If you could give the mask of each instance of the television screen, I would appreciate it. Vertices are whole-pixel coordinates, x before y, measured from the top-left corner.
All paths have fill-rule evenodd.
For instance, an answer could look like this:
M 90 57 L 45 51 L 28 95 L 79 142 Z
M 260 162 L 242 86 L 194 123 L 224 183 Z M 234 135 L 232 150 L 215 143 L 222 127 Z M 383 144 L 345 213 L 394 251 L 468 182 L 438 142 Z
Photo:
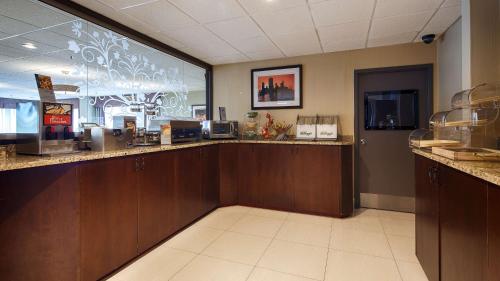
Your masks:
M 397 90 L 387 91 L 365 92 L 364 97 L 365 119 L 365 130 L 413 130 L 419 128 L 418 119 L 418 90 L 413 90 Z

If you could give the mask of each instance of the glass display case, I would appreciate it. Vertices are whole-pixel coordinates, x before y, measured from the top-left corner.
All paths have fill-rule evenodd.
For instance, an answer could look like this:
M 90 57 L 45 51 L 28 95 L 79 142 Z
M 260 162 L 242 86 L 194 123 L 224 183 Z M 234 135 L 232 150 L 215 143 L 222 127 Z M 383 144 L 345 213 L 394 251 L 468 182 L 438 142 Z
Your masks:
M 451 105 L 452 109 L 467 108 L 473 107 L 490 108 L 496 108 L 500 107 L 500 83 L 494 83 L 492 84 L 481 84 L 471 89 L 466 90 L 456 93 L 452 98 Z
M 498 149 L 500 145 L 500 122 L 499 118 L 500 112 L 500 97 L 499 84 L 482 84 L 471 89 L 460 92 L 454 95 L 452 99 L 451 110 L 438 112 L 432 115 L 429 121 L 429 129 L 418 129 L 413 131 L 409 137 L 409 143 L 410 147 L 422 149 L 427 149 L 448 147 L 475 148 L 483 148 Z

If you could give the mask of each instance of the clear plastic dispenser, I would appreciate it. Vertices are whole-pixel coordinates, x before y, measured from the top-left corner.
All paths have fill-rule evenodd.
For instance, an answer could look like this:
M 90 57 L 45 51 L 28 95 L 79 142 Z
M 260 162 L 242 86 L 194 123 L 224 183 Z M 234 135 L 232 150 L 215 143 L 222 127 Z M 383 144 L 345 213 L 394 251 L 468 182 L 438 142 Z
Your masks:
M 429 121 L 429 130 L 423 129 L 414 130 L 410 135 L 409 140 L 410 147 L 422 149 L 435 147 L 440 149 L 448 147 L 473 148 L 483 148 L 498 149 L 500 145 L 500 89 L 499 84 L 482 84 L 471 89 L 459 92 L 454 95 L 451 102 L 451 109 L 447 111 L 438 112 L 432 115 Z

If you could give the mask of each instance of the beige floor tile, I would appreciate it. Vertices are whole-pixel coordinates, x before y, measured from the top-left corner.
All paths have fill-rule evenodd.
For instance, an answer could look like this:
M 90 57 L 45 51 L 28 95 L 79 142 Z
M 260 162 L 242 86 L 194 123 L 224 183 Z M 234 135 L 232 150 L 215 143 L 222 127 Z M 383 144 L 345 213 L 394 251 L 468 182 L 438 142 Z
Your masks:
M 310 281 L 315 279 L 313 279 L 307 278 L 278 272 L 262 268 L 255 268 L 250 277 L 247 281 Z
M 269 238 L 231 232 L 226 232 L 221 236 L 206 249 L 201 253 L 204 255 L 210 256 L 251 265 L 255 265 L 266 249 L 271 241 L 271 239 Z
M 204 256 L 198 256 L 170 280 L 175 281 L 245 281 L 254 267 L 242 264 L 241 264 Z
M 288 217 L 287 218 L 288 221 L 291 221 L 299 223 L 318 224 L 318 225 L 331 226 L 333 221 L 333 219 L 328 217 L 311 215 L 295 213 L 290 213 Z
M 374 209 L 360 208 L 354 210 L 353 216 L 360 217 L 379 217 L 379 210 Z
M 286 219 L 289 214 L 288 212 L 279 211 L 273 210 L 262 209 L 256 208 L 251 208 L 251 209 L 248 214 L 252 215 L 259 216 L 276 219 Z
M 372 232 L 376 232 L 383 233 L 384 231 L 381 223 L 379 218 L 374 216 L 354 216 L 354 217 L 342 219 L 334 220 L 333 225 L 333 230 L 341 230 L 339 229 L 348 230 L 367 231 Z
M 322 280 L 324 276 L 324 272 L 326 263 L 327 252 L 326 248 L 312 246 L 291 242 L 274 240 L 259 261 L 258 266 L 261 267 L 277 271 L 305 277 L 318 280 Z
M 378 216 L 381 218 L 397 219 L 401 219 L 413 221 L 415 220 L 415 214 L 413 213 L 400 212 L 383 210 L 378 210 Z
M 196 253 L 200 253 L 211 243 L 221 235 L 225 231 L 208 227 L 195 225 L 191 227 L 178 234 L 171 239 L 165 243 L 169 247 L 184 250 Z
M 180 250 L 168 248 L 168 247 L 161 246 L 154 250 L 110 278 L 109 281 L 133 281 L 137 280 L 146 281 L 160 281 L 167 280 L 173 276 L 178 271 L 192 260 L 196 255 L 192 253 Z
M 380 257 L 392 258 L 392 254 L 386 237 L 384 233 L 369 232 L 363 231 L 339 229 L 334 229 L 331 240 L 330 247 L 331 248 L 344 251 L 377 256 Z
M 283 223 L 283 220 L 251 215 L 246 215 L 228 230 L 241 233 L 249 234 L 273 238 L 274 237 Z
M 381 222 L 383 227 L 386 234 L 395 235 L 405 236 L 410 237 L 415 237 L 415 222 L 410 220 L 401 219 L 397 219 L 381 218 Z
M 329 255 L 325 281 L 401 281 L 396 264 L 394 260 L 366 255 L 345 252 L 337 251 L 330 251 Z
M 387 235 L 388 240 L 392 251 L 396 260 L 404 261 L 406 262 L 419 263 L 415 253 L 415 238 L 403 236 Z
M 397 263 L 400 273 L 402 277 L 403 281 L 428 281 L 428 279 L 419 263 L 412 263 L 400 261 L 397 261 Z
M 224 213 L 238 213 L 245 214 L 249 213 L 251 209 L 253 209 L 254 208 L 244 206 L 236 205 L 235 206 L 231 206 L 218 208 L 215 212 Z
M 330 240 L 331 227 L 315 224 L 299 223 L 291 221 L 287 221 L 283 225 L 275 238 L 281 240 L 303 243 L 318 246 L 324 247 L 328 247 Z
M 234 211 L 215 211 L 199 221 L 194 225 L 201 226 L 205 226 L 219 229 L 223 230 L 227 230 L 246 214 L 238 211 L 232 212 Z

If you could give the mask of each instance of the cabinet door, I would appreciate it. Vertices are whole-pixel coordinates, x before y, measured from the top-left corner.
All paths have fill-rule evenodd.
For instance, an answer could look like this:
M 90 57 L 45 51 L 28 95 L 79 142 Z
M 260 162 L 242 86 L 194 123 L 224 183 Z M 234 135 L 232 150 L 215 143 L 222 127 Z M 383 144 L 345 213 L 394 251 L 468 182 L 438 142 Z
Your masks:
M 220 197 L 220 205 L 223 206 L 235 205 L 238 204 L 238 180 L 239 176 L 238 161 L 238 153 L 240 144 L 224 144 L 219 146 L 219 175 Z
M 425 273 L 430 281 L 439 281 L 439 191 L 439 187 L 437 183 L 438 164 L 434 161 L 416 154 L 415 159 L 415 192 L 416 196 L 415 209 L 416 217 L 415 221 L 416 241 L 416 254 Z
M 153 246 L 176 231 L 175 220 L 174 213 L 175 213 L 174 186 L 175 183 L 174 178 L 175 160 L 173 152 L 160 152 L 162 153 L 148 154 L 139 157 L 141 162 L 142 170 L 139 174 L 138 189 L 139 193 L 138 210 L 138 244 L 139 252 L 141 253 Z
M 479 179 L 448 167 L 440 165 L 440 173 L 439 177 L 440 187 L 440 216 L 441 234 L 440 238 L 441 250 L 441 281 L 469 281 L 486 280 L 487 252 L 487 184 Z
M 96 280 L 111 272 L 137 255 L 137 244 L 138 234 L 137 199 L 135 159 L 126 157 L 85 162 L 79 165 L 79 180 L 81 192 L 81 280 Z
M 79 237 L 80 233 L 79 214 L 80 203 L 76 164 L 66 164 L 35 168 L 0 172 L 0 280 L 19 281 L 28 281 L 43 280 L 48 281 L 71 280 L 78 280 L 79 256 L 80 244 Z
M 239 177 L 238 184 L 238 196 L 239 204 L 244 205 L 257 207 L 260 206 L 260 187 L 259 183 L 263 180 L 259 174 L 259 166 L 260 164 L 258 155 L 255 152 L 255 148 L 258 144 L 240 144 L 238 154 L 238 173 Z
M 332 216 L 340 216 L 341 182 L 341 166 L 340 147 L 334 146 L 308 145 L 296 145 L 295 160 L 291 173 L 294 173 L 294 208 L 296 211 L 308 213 Z
M 202 176 L 203 208 L 203 214 L 208 212 L 216 208 L 219 204 L 219 169 L 218 165 L 219 161 L 219 148 L 216 144 L 202 147 Z
M 188 149 L 181 149 L 175 152 L 176 160 L 175 169 L 176 173 L 175 180 L 175 197 L 177 201 L 176 208 L 176 220 L 179 229 L 189 224 L 197 218 L 203 213 L 202 193 L 201 184 L 201 148 L 190 148 Z
M 259 185 L 261 200 L 259 205 L 264 208 L 275 209 L 289 211 L 293 209 L 293 172 L 290 171 L 290 167 L 294 163 L 293 145 L 267 144 L 260 144 L 255 146 L 255 151 L 258 163 L 258 167 L 257 169 L 260 180 Z
M 500 280 L 500 202 L 500 187 L 495 185 L 489 184 L 488 189 L 488 258 L 489 262 L 488 267 L 488 281 L 495 281 Z

